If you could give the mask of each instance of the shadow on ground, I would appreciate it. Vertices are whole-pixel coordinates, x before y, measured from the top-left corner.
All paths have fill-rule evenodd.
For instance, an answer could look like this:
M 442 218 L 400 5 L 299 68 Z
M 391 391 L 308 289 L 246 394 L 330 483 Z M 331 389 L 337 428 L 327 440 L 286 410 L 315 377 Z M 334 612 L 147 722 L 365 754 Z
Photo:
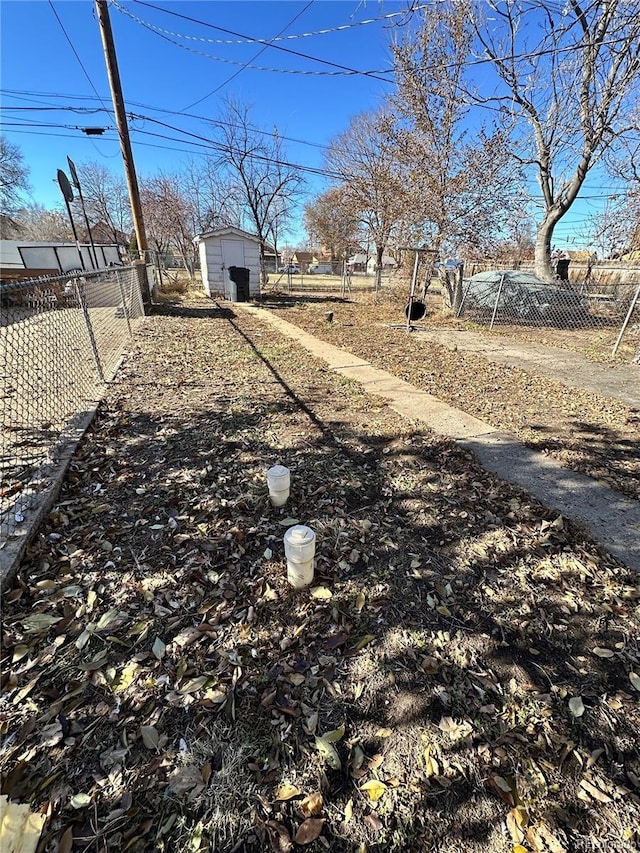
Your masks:
M 407 423 L 335 375 L 252 316 L 174 314 L 154 322 L 76 456 L 58 503 L 25 560 L 5 607 L 3 686 L 7 693 L 2 789 L 12 797 L 52 811 L 44 842 L 52 849 L 68 832 L 76 851 L 176 849 L 245 850 L 284 850 L 304 820 L 302 794 L 322 792 L 322 834 L 335 852 L 366 842 L 369 851 L 511 851 L 516 840 L 537 850 L 626 850 L 640 819 L 639 718 L 628 673 L 637 665 L 637 578 L 600 553 L 583 533 L 479 468 L 471 454 Z M 288 586 L 281 536 L 292 518 L 311 525 L 318 535 L 315 594 Z M 280 511 L 268 503 L 263 472 L 278 460 L 292 471 L 291 501 Z M 283 782 L 301 791 L 278 798 Z

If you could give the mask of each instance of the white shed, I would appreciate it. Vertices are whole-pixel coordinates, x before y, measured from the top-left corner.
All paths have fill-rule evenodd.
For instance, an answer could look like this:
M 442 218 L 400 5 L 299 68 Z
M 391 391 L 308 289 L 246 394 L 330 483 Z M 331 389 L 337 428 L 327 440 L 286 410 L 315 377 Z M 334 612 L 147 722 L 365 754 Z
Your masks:
M 258 237 L 235 227 L 230 226 L 213 230 L 197 236 L 195 239 L 198 244 L 203 286 L 208 295 L 223 294 L 226 299 L 235 302 L 260 296 L 260 241 Z M 238 283 L 230 277 L 229 270 L 232 267 L 248 269 L 249 277 L 248 293 L 243 293 L 242 284 L 238 292 Z M 242 279 L 242 275 L 235 275 L 236 279 Z

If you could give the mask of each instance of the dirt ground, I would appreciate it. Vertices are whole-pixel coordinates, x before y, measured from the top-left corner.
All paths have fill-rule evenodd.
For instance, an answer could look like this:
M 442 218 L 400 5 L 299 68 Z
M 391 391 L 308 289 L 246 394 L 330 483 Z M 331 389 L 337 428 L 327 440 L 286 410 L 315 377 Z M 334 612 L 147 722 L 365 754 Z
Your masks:
M 620 401 L 591 392 L 570 387 L 530 370 L 493 363 L 474 352 L 454 351 L 421 335 L 408 335 L 402 325 L 402 306 L 393 301 L 373 302 L 371 296 L 347 301 L 314 297 L 268 299 L 265 304 L 284 318 L 332 344 L 340 346 L 409 382 L 444 401 L 516 437 L 535 450 L 551 455 L 567 467 L 601 480 L 629 497 L 640 499 L 640 411 Z M 423 328 L 459 327 L 458 320 L 446 321 L 437 311 L 420 324 Z M 333 311 L 333 323 L 327 323 L 326 311 Z
M 393 413 L 258 318 L 197 298 L 149 318 L 74 460 L 58 502 L 45 521 L 3 603 L 2 791 L 47 815 L 42 851 L 399 851 L 566 852 L 634 850 L 640 844 L 640 648 L 640 590 L 638 578 L 601 551 L 586 533 L 480 469 L 470 454 Z M 310 525 L 317 534 L 316 574 L 312 588 L 296 592 L 287 583 L 282 534 L 295 521 Z M 292 488 L 288 505 L 277 510 L 268 501 L 265 471 L 276 462 L 291 468 Z M 428 377 L 448 362 L 434 352 L 427 361 L 407 355 L 406 371 Z M 341 309 L 329 333 L 347 345 L 359 320 Z M 305 326 L 316 325 L 314 309 L 297 312 Z M 615 406 L 597 415 L 619 424 Z M 539 405 L 532 379 L 530 405 Z M 368 358 L 379 351 L 368 341 Z

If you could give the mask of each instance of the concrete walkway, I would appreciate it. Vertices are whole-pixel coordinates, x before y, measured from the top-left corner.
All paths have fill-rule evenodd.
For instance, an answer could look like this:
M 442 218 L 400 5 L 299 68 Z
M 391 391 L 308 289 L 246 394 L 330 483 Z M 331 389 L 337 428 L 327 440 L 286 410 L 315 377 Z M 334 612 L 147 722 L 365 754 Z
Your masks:
M 478 353 L 488 360 L 496 363 L 518 367 L 541 374 L 558 381 L 569 387 L 588 390 L 620 401 L 640 410 L 640 365 L 631 364 L 616 364 L 610 366 L 589 361 L 581 355 L 559 347 L 518 341 L 499 335 L 463 330 L 444 330 L 418 329 L 413 333 L 453 350 Z
M 315 356 L 325 361 L 331 369 L 360 383 L 366 392 L 383 397 L 395 411 L 408 418 L 421 421 L 435 432 L 449 437 L 475 453 L 484 468 L 505 480 L 521 487 L 545 505 L 566 517 L 582 523 L 607 551 L 630 567 L 640 571 L 640 503 L 633 501 L 592 479 L 564 468 L 554 460 L 529 449 L 515 438 L 468 414 L 447 404 L 344 350 L 318 339 L 266 309 L 238 303 L 233 308 L 253 313 L 296 341 Z

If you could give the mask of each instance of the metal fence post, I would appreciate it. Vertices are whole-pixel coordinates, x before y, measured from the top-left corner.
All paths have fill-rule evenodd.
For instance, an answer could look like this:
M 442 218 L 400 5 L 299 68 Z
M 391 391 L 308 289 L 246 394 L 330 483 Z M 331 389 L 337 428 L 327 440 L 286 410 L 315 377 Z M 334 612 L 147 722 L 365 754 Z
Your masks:
M 496 300 L 489 329 L 492 330 L 496 316 L 502 289 L 504 280 L 504 274 L 502 274 L 500 280 Z
M 101 381 L 105 383 L 105 379 L 94 334 L 84 293 L 84 287 L 82 282 L 76 279 L 75 285 L 78 298 L 83 314 L 97 370 Z
M 119 271 L 116 271 L 116 279 L 118 284 L 123 306 L 123 313 L 126 320 L 129 336 L 133 338 L 133 334 L 130 321 L 129 314 L 129 310 L 124 289 Z
M 623 337 L 639 297 L 640 297 L 640 284 L 639 284 L 632 299 L 626 316 L 612 351 L 612 356 L 615 356 Z

